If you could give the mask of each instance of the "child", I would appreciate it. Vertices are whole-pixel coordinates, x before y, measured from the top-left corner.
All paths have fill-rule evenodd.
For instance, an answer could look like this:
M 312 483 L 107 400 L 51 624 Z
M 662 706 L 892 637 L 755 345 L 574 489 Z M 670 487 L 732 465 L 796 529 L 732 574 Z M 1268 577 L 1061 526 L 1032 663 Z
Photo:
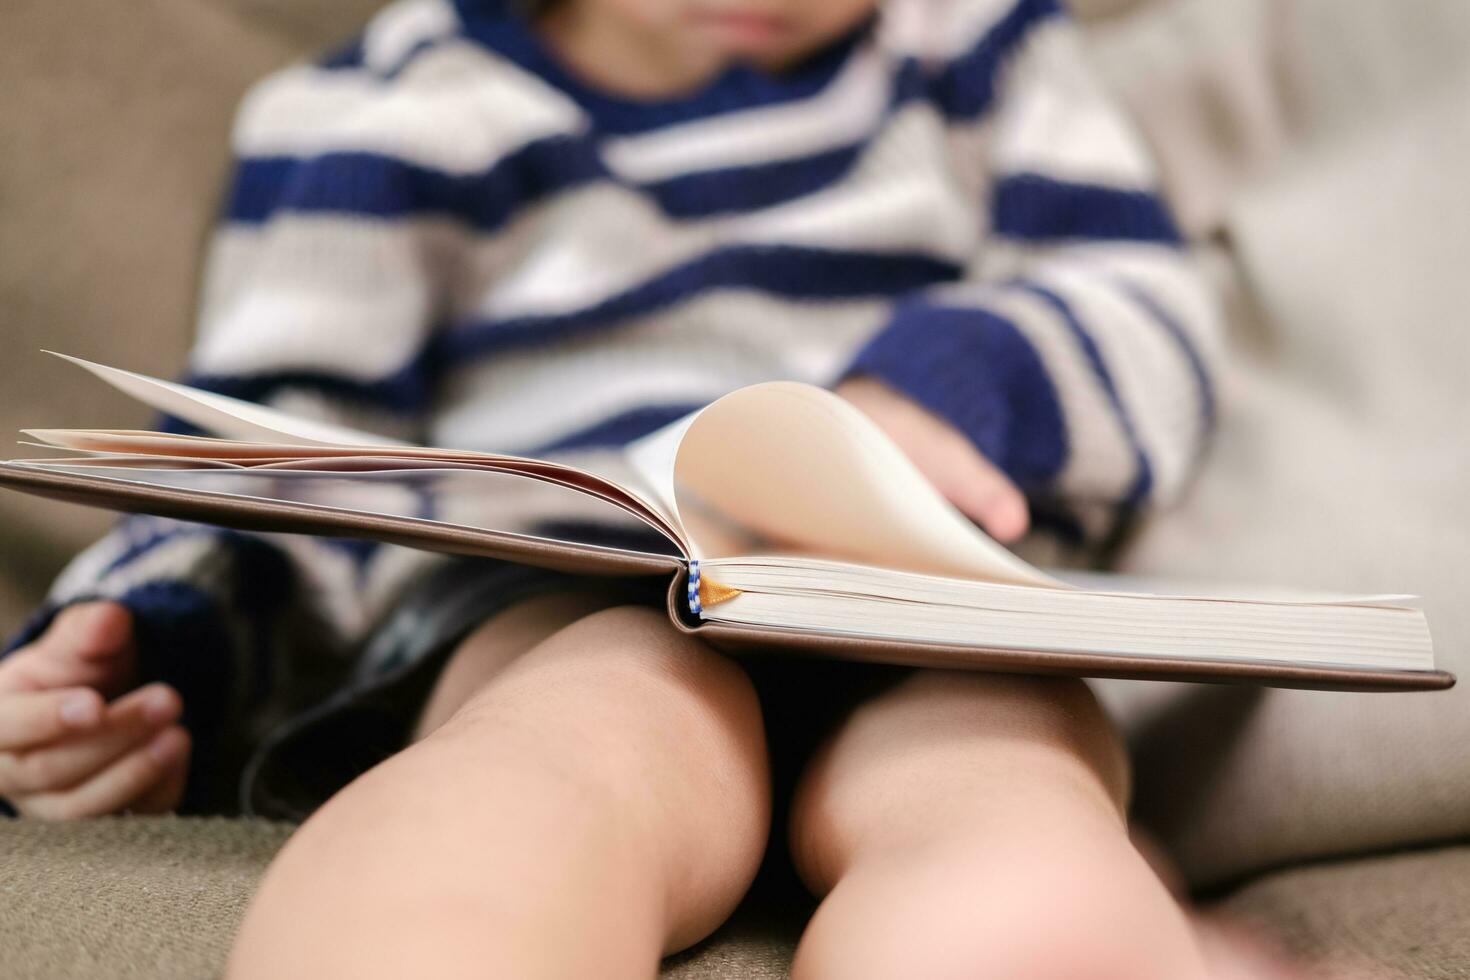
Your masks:
M 1215 320 L 1158 197 L 1146 153 L 1088 76 L 1071 29 L 1048 0 L 760 0 L 555 0 L 505 10 L 491 0 L 401 0 L 332 60 L 283 72 L 250 95 L 234 135 L 241 161 L 209 261 L 193 384 L 423 441 L 607 464 L 612 449 L 737 386 L 776 377 L 830 384 L 872 416 L 961 510 L 1005 542 L 1036 521 L 1095 538 L 1183 487 L 1211 424 Z M 1188 978 L 1212 975 L 1186 918 L 1129 842 L 1124 812 L 1129 775 L 1116 734 L 1080 681 L 778 662 L 740 664 L 668 628 L 635 583 L 597 583 L 496 562 L 453 562 L 360 543 L 256 536 L 138 517 L 77 560 L 0 671 L 0 790 L 21 813 L 48 818 L 208 807 L 249 740 L 270 734 L 245 771 L 246 809 L 308 818 L 271 867 L 237 940 L 230 976 L 652 977 L 661 956 L 707 936 L 745 893 L 764 850 L 775 797 L 797 871 L 822 902 L 799 947 L 798 980 L 896 977 Z M 323 708 L 282 727 L 281 671 L 334 674 L 357 650 L 353 680 Z M 351 742 L 318 734 L 348 715 L 359 721 Z

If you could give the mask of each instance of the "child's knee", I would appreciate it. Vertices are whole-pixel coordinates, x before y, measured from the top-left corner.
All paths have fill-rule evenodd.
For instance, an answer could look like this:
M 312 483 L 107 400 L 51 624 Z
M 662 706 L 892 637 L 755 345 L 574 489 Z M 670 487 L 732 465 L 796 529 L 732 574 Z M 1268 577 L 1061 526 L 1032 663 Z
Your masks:
M 413 735 L 414 742 L 431 733 L 457 712 L 478 692 L 494 681 L 508 665 L 560 629 L 582 617 L 608 605 L 607 597 L 594 592 L 569 591 L 536 596 L 511 605 L 486 620 L 459 643 L 444 665 L 420 713 Z
M 1122 738 L 1086 683 L 1076 678 L 951 671 L 919 671 L 892 695 L 912 700 L 907 710 L 938 716 L 955 730 L 1002 742 L 1028 740 L 1054 751 L 1058 756 L 1080 762 L 1099 781 L 1121 814 L 1126 809 L 1131 774 Z
M 791 850 L 804 879 L 820 894 L 861 854 L 951 835 L 978 821 L 992 822 L 1030 799 L 1108 811 L 1120 821 L 1129 781 L 1126 758 L 1116 732 L 1084 684 L 1071 680 L 963 672 L 919 671 L 856 709 L 836 730 L 809 765 L 799 785 L 790 819 Z
M 522 656 L 478 692 L 431 738 L 464 739 L 490 747 L 511 738 L 549 759 L 549 765 L 588 786 L 592 797 L 657 826 L 679 826 L 679 838 L 705 841 L 718 838 L 729 852 L 726 862 L 743 872 L 758 863 L 769 824 L 769 779 L 761 712 L 752 684 L 739 665 L 672 627 L 661 613 L 641 607 L 622 606 L 595 611 L 562 628 Z
M 1034 849 L 1008 859 L 1003 848 L 992 849 L 978 862 L 961 849 L 937 849 L 932 854 L 860 868 L 838 886 L 817 913 L 799 951 L 792 980 L 875 980 L 895 976 L 936 977 L 995 977 L 1010 980 L 1199 980 L 1203 967 L 1183 915 L 1134 863 L 1120 860 L 1115 852 L 1080 854 L 1060 846 L 1055 856 Z

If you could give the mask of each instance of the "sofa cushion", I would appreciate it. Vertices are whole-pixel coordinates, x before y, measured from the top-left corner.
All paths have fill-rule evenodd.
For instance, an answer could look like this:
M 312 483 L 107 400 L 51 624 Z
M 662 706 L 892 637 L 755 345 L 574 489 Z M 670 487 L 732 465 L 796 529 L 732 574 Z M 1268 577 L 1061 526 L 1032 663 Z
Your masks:
M 1371 976 L 1378 980 L 1457 980 L 1470 974 L 1470 847 L 1457 847 L 1298 868 L 1269 875 L 1251 883 L 1217 905 L 1217 910 L 1273 938 L 1303 962 L 1330 976 Z
M 166 376 L 178 373 L 190 338 L 200 248 L 224 179 L 230 122 L 245 87 L 280 65 L 350 34 L 380 0 L 317 0 L 307 3 L 254 0 L 183 0 L 146 4 L 9 0 L 0 5 L 0 196 L 5 214 L 0 226 L 0 299 L 6 350 L 0 361 L 0 438 L 28 425 L 132 427 L 147 423 L 147 411 L 38 353 L 45 347 Z M 65 559 L 99 534 L 112 518 L 101 512 L 0 493 L 0 634 L 8 634 L 33 605 Z
M 118 817 L 65 823 L 0 819 L 0 975 L 15 980 L 146 977 L 158 980 L 197 980 L 219 974 L 235 931 L 266 864 L 289 835 L 292 825 L 220 818 Z
M 1237 347 L 1242 360 L 1226 378 L 1225 413 L 1215 450 L 1191 500 L 1152 523 L 1125 558 L 1128 570 L 1363 592 L 1413 592 L 1424 596 L 1439 665 L 1461 675 L 1459 688 L 1431 694 L 1348 694 L 1180 688 L 1132 716 L 1138 775 L 1137 814 L 1159 835 L 1197 887 L 1289 862 L 1470 836 L 1470 611 L 1465 542 L 1470 540 L 1470 394 L 1462 376 L 1470 358 L 1470 334 L 1461 325 L 1470 294 L 1462 258 L 1470 248 L 1470 194 L 1460 175 L 1470 168 L 1469 72 L 1387 122 L 1320 148 L 1242 195 L 1233 208 L 1230 228 L 1252 297 L 1270 314 Z
M 64 823 L 0 819 L 0 975 L 11 980 L 108 980 L 142 977 L 158 980 L 199 980 L 220 973 L 234 933 L 266 865 L 293 830 L 290 824 L 219 818 L 119 817 Z M 1371 965 L 1387 980 L 1463 977 L 1470 973 L 1470 846 L 1294 869 L 1268 875 L 1214 904 L 1214 910 L 1252 927 L 1311 963 L 1333 967 Z M 807 907 L 781 902 L 749 902 L 712 938 L 665 963 L 663 980 L 784 980 Z
M 0 819 L 0 976 L 12 980 L 108 980 L 145 977 L 149 980 L 201 980 L 221 973 L 235 932 L 267 864 L 295 828 L 292 824 L 246 819 L 125 816 L 66 822 Z M 661 976 L 669 980 L 783 980 L 807 909 L 781 895 L 773 902 L 768 894 L 742 908 L 713 938 L 669 960 Z

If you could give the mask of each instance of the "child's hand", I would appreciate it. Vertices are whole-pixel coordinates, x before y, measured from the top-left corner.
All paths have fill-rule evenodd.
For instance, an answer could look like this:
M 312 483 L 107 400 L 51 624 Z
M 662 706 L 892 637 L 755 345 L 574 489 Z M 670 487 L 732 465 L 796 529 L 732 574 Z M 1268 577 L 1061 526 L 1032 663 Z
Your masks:
M 862 410 L 902 448 L 919 469 L 947 499 L 999 541 L 1008 542 L 1023 536 L 1029 524 L 1029 511 L 1023 494 L 1002 471 L 984 457 L 959 430 L 917 403 L 872 376 L 857 376 L 843 381 L 834 390 Z
M 179 694 L 165 684 L 151 684 L 123 695 L 136 682 L 137 662 L 130 612 L 118 603 L 90 601 L 64 609 L 41 637 L 0 662 L 0 792 L 22 815 L 48 819 L 88 817 L 120 811 L 160 814 L 176 807 L 182 795 L 190 747 L 189 735 L 176 722 L 183 708 Z M 103 699 L 122 694 L 109 704 Z

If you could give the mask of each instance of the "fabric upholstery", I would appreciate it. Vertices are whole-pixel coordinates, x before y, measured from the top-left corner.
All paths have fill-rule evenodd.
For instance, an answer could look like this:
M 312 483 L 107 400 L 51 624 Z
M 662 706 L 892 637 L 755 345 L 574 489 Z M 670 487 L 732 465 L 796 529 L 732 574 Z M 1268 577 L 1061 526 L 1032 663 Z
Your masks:
M 1215 909 L 1273 939 L 1305 965 L 1331 976 L 1357 976 L 1385 980 L 1457 980 L 1466 976 L 1470 953 L 1470 849 L 1464 846 L 1304 867 L 1266 876 L 1223 900 Z
M 6 352 L 0 359 L 0 430 L 7 444 L 18 427 L 40 425 L 130 427 L 148 424 L 147 412 L 38 354 L 40 347 L 59 350 L 168 376 L 178 372 L 192 329 L 196 266 L 227 161 L 227 127 L 246 85 L 294 57 L 346 36 L 379 4 L 376 0 L 165 2 L 145 4 L 76 3 L 12 0 L 0 5 L 0 226 L 0 303 Z M 66 559 L 111 521 L 107 515 L 7 494 L 0 496 L 0 632 L 12 632 Z
M 290 835 L 291 824 L 214 818 L 126 817 L 74 822 L 0 821 L 0 975 L 10 980 L 202 980 L 221 971 L 233 935 L 269 859 Z M 1448 980 L 1466 975 L 1470 944 L 1470 847 L 1457 847 L 1291 869 L 1262 877 L 1215 903 L 1213 910 L 1253 929 L 1309 963 L 1335 969 L 1372 967 L 1380 980 Z M 664 963 L 664 980 L 784 980 L 801 922 L 800 912 L 775 916 L 746 906 L 714 938 Z
M 123 817 L 58 823 L 0 819 L 0 974 L 8 980 L 203 980 L 221 973 L 235 932 L 267 864 L 292 831 L 292 824 L 227 818 Z M 711 940 L 669 960 L 662 975 L 666 980 L 782 980 L 802 922 L 801 913 L 774 915 L 767 909 L 744 909 Z
M 1401 32 L 1384 32 L 1371 64 L 1380 65 L 1380 89 L 1358 78 L 1341 93 L 1364 110 L 1355 127 L 1345 106 L 1331 101 L 1330 81 L 1351 74 L 1313 46 L 1315 80 L 1300 86 L 1320 102 L 1321 129 L 1263 175 L 1243 177 L 1222 217 L 1240 273 L 1233 281 L 1238 362 L 1225 381 L 1220 439 L 1191 500 L 1150 525 L 1124 556 L 1129 571 L 1364 592 L 1414 592 L 1424 595 L 1440 666 L 1465 676 L 1470 666 L 1470 578 L 1463 552 L 1470 535 L 1470 401 L 1462 381 L 1470 340 L 1462 325 L 1470 294 L 1462 258 L 1470 248 L 1470 194 L 1461 177 L 1470 166 L 1470 71 L 1402 65 L 1405 60 L 1436 57 L 1436 44 L 1404 44 Z M 1106 694 L 1130 713 L 1138 770 L 1137 815 L 1154 829 L 1196 885 L 1216 884 L 1292 860 L 1463 838 L 1470 827 L 1470 684 L 1432 695 L 1368 695 L 1115 685 Z M 1344 63 L 1364 63 L 1365 29 L 1336 27 L 1349 41 L 1340 53 Z M 1447 33 L 1470 31 L 1465 9 L 1442 8 Z M 1317 9 L 1317 19 L 1327 31 L 1330 11 Z
M 292 825 L 216 818 L 120 818 L 58 823 L 26 820 L 0 820 L 0 971 L 0 975 L 19 980 L 144 977 L 160 980 L 197 980 L 219 974 L 236 929 L 267 862 L 288 836 Z

